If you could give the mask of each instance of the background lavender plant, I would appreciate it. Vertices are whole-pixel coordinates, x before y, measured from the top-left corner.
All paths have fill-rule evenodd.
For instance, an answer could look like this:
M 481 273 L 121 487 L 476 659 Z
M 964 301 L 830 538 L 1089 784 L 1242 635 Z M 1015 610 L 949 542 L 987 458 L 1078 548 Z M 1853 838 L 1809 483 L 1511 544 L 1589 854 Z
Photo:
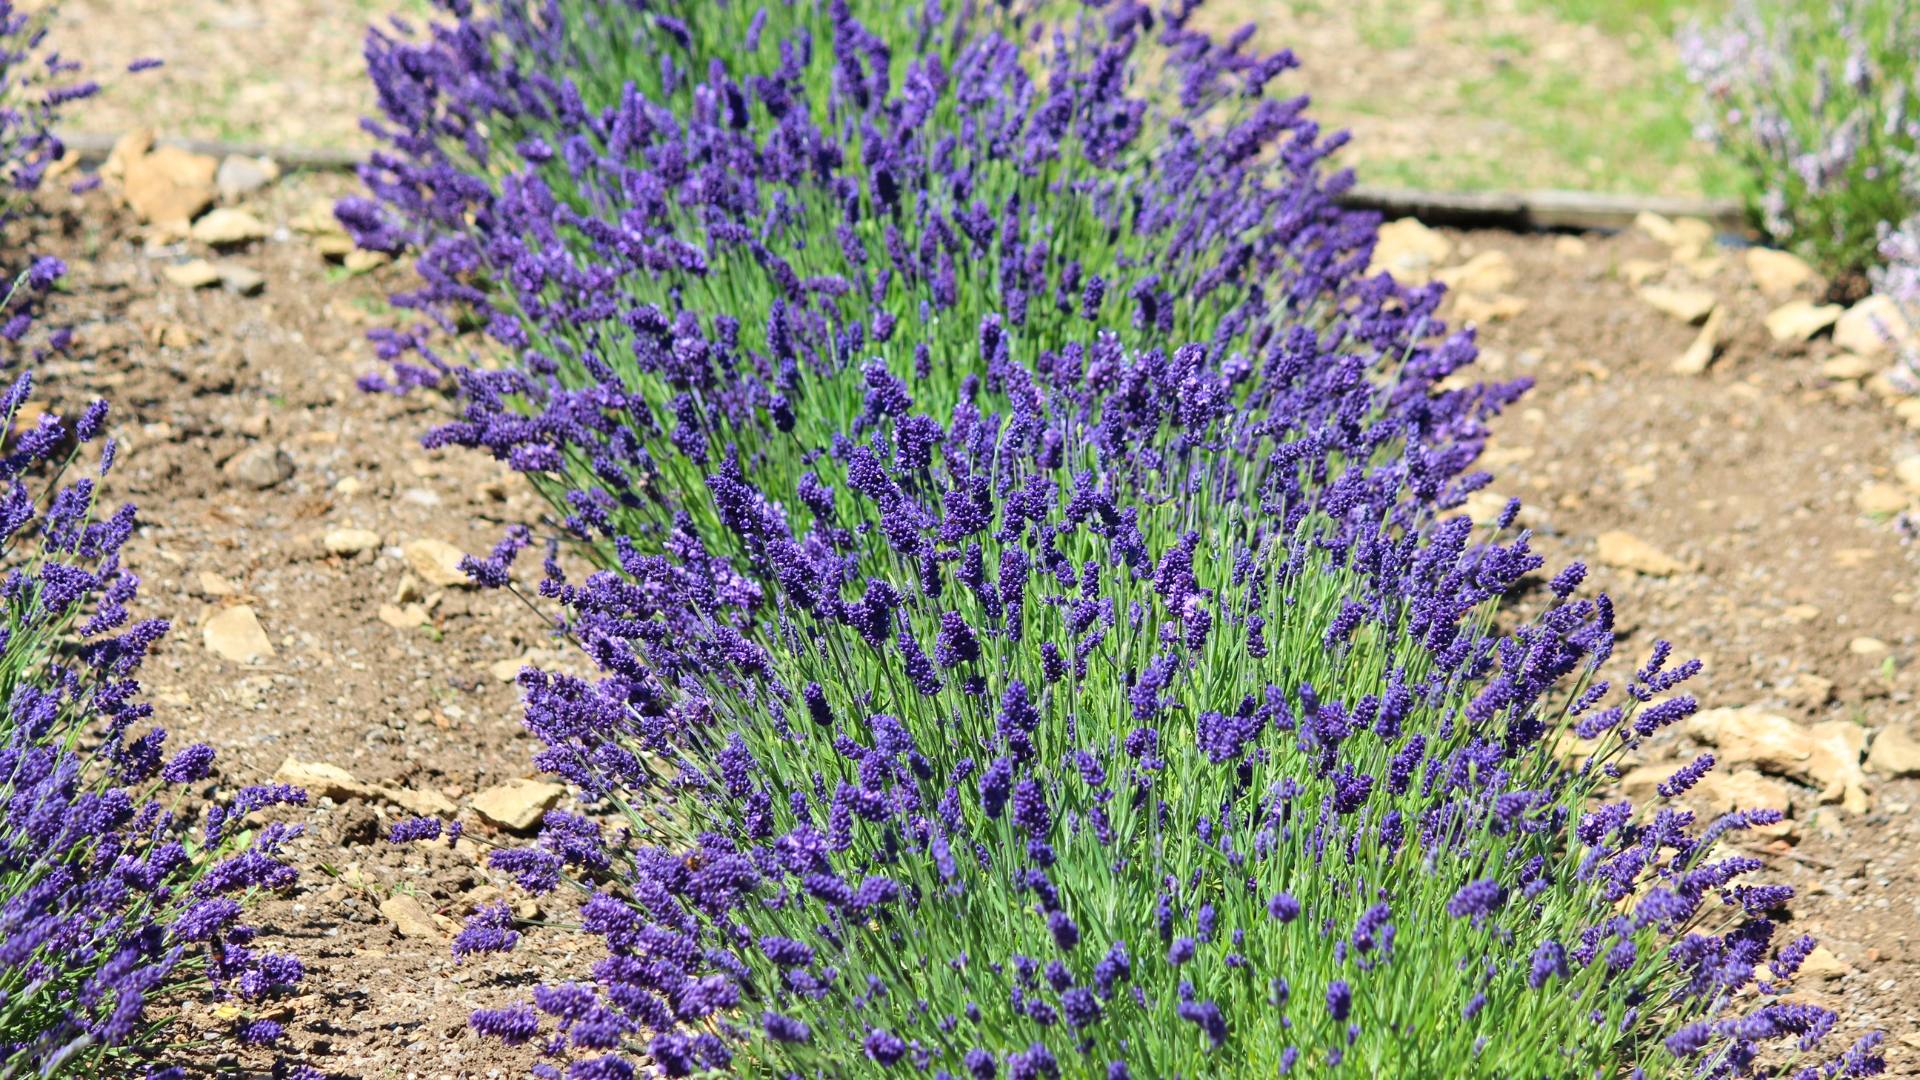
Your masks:
M 1866 270 L 1882 262 L 1877 249 L 1882 223 L 1900 223 L 1920 207 L 1920 175 L 1913 152 L 1920 132 L 1920 87 L 1914 81 L 1920 48 L 1920 12 L 1903 0 L 1740 0 L 1722 22 L 1712 26 L 1692 24 L 1678 34 L 1683 63 L 1703 97 L 1699 135 L 1733 157 L 1746 171 L 1754 219 L 1774 241 L 1814 260 L 1826 273 L 1849 276 L 1857 294 L 1864 292 Z
M 1434 519 L 1476 487 L 1482 421 L 1524 386 L 1437 390 L 1474 352 L 1430 317 L 1439 295 L 1362 277 L 1376 221 L 1334 208 L 1317 165 L 1334 147 L 1290 104 L 1259 99 L 1290 56 L 1254 59 L 1184 28 L 1189 13 L 1122 5 L 1048 35 L 1045 22 L 838 5 L 506 8 L 441 30 L 426 49 L 375 38 L 369 52 L 397 148 L 366 175 L 382 202 L 344 202 L 338 213 L 366 247 L 420 246 L 425 291 L 402 299 L 452 328 L 485 326 L 515 359 L 506 370 L 457 369 L 415 332 L 385 337 L 400 388 L 457 380 L 466 415 L 428 440 L 485 447 L 535 478 L 598 573 L 571 583 L 550 553 L 541 589 L 604 678 L 522 674 L 542 766 L 576 783 L 600 816 L 549 815 L 540 844 L 491 858 L 537 892 L 571 878 L 597 887 L 581 915 L 611 952 L 587 984 L 546 987 L 526 1006 L 475 1014 L 481 1032 L 542 1047 L 578 1077 L 665 1073 L 1163 1076 L 1309 1069 L 1414 1075 L 1750 1074 L 1765 1042 L 1819 1043 L 1832 1016 L 1793 1006 L 1727 1011 L 1775 943 L 1766 915 L 1787 893 L 1734 885 L 1752 861 L 1711 859 L 1718 837 L 1768 817 L 1736 814 L 1696 836 L 1680 810 L 1587 809 L 1621 752 L 1693 710 L 1663 645 L 1620 697 L 1591 681 L 1612 648 L 1610 602 L 1574 599 L 1581 570 L 1555 577 L 1550 611 L 1506 636 L 1490 630 L 1500 597 L 1539 565 L 1524 542 L 1474 544 L 1468 521 Z M 512 948 L 507 912 L 477 916 L 457 952 Z M 532 535 L 520 531 L 470 572 L 497 587 Z M 1555 751 L 1568 729 L 1600 745 L 1576 771 Z M 1152 69 L 1166 73 L 1160 98 L 1128 93 Z M 1874 1071 L 1871 1041 L 1836 1070 Z

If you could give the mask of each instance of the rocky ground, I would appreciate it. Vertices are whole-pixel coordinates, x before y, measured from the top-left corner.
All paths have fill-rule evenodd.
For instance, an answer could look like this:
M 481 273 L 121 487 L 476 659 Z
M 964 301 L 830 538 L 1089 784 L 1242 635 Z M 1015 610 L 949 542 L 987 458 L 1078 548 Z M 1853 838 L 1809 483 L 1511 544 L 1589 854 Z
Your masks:
M 225 787 L 283 777 L 309 786 L 298 885 L 259 908 L 268 937 L 311 963 L 306 994 L 280 1007 L 288 1051 L 339 1077 L 492 1077 L 524 1074 L 525 1057 L 466 1033 L 466 1014 L 582 972 L 595 946 L 567 929 L 567 899 L 528 898 L 477 858 L 488 840 L 509 841 L 566 794 L 535 776 L 509 679 L 525 659 L 564 665 L 535 612 L 505 594 L 468 592 L 449 564 L 542 512 L 526 484 L 483 455 L 421 451 L 417 437 L 451 410 L 444 397 L 364 395 L 353 379 L 376 367 L 365 332 L 396 321 L 382 297 L 410 281 L 404 266 L 345 264 L 314 203 L 350 189 L 344 175 L 300 174 L 242 194 L 192 227 L 141 225 L 106 192 L 48 198 L 44 214 L 8 240 L 65 256 L 74 270 L 48 321 L 79 328 L 72 352 L 38 365 L 46 407 L 62 412 L 104 394 L 125 451 L 106 492 L 140 504 L 144 525 L 128 559 L 145 581 L 142 613 L 166 615 L 177 627 L 144 674 L 162 725 L 179 740 L 214 743 Z M 1790 924 L 1828 942 L 1793 993 L 1840 1010 L 1844 1029 L 1881 1028 L 1893 1035 L 1893 1068 L 1920 1075 L 1920 1028 L 1910 984 L 1920 967 L 1920 880 L 1911 861 L 1920 758 L 1912 726 L 1920 577 L 1902 527 L 1920 446 L 1873 360 L 1840 349 L 1820 307 L 1822 282 L 1785 283 L 1780 265 L 1758 264 L 1775 292 L 1763 293 L 1746 258 L 1667 222 L 1643 232 L 1582 238 L 1391 229 L 1382 262 L 1413 278 L 1437 273 L 1458 288 L 1448 315 L 1479 320 L 1486 372 L 1539 383 L 1498 425 L 1484 462 L 1498 479 L 1467 511 L 1487 517 L 1515 493 L 1550 565 L 1583 558 L 1623 611 L 1622 667 L 1663 637 L 1707 664 L 1694 689 L 1711 711 L 1655 742 L 1622 783 L 1632 795 L 1709 747 L 1723 765 L 1693 796 L 1703 811 L 1739 804 L 1779 806 L 1792 821 L 1750 841 L 1774 879 L 1799 886 Z M 448 937 L 465 912 L 500 898 L 533 923 L 521 948 L 505 958 L 455 964 Z M 480 843 L 386 845 L 387 824 L 413 812 L 459 818 Z M 208 1002 L 185 1006 L 182 1031 L 232 1027 L 231 1011 Z M 1783 306 L 1803 325 L 1776 341 Z M 236 1065 L 265 1071 L 272 1056 L 259 1051 Z

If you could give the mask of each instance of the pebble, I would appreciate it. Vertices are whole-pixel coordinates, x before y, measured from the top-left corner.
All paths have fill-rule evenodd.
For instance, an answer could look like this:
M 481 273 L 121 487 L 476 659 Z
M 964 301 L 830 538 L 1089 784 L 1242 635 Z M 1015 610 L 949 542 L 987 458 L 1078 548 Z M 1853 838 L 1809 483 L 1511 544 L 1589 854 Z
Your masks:
M 193 224 L 189 236 L 195 241 L 217 247 L 233 246 L 263 239 L 271 232 L 262 221 L 247 211 L 230 208 L 221 208 L 210 212 Z
M 1641 299 L 1657 310 L 1684 323 L 1698 323 L 1706 319 L 1717 304 L 1717 298 L 1712 291 L 1701 289 L 1688 289 L 1649 285 L 1638 288 L 1638 294 Z
M 1852 972 L 1852 968 L 1822 945 L 1814 948 L 1803 961 L 1798 971 L 1799 975 L 1824 982 L 1843 977 Z
M 380 621 L 396 629 L 407 630 L 429 623 L 431 619 L 429 612 L 423 604 L 413 603 L 402 606 L 390 603 L 380 605 L 377 613 Z
M 263 291 L 266 279 L 264 274 L 250 267 L 232 263 L 223 263 L 216 267 L 219 279 L 227 290 L 240 296 L 249 296 L 256 295 Z
M 357 495 L 366 489 L 366 483 L 357 477 L 349 476 L 340 479 L 333 485 L 333 489 L 338 493 L 344 496 L 349 496 Z
M 1663 260 L 1629 259 L 1620 264 L 1619 273 L 1620 277 L 1636 289 L 1649 279 L 1661 274 L 1668 268 L 1668 263 Z
M 1703 374 L 1711 363 L 1717 350 L 1726 319 L 1724 307 L 1716 305 L 1699 332 L 1684 354 L 1670 365 L 1670 369 L 1676 374 L 1693 376 Z
M 1454 313 L 1464 322 L 1483 323 L 1508 320 L 1517 317 L 1528 309 L 1531 303 L 1527 299 L 1502 293 L 1489 296 L 1462 293 L 1456 294 L 1453 306 Z
M 257 490 L 271 488 L 290 478 L 294 472 L 294 462 L 277 444 L 261 443 L 252 446 L 231 458 L 223 466 L 223 472 L 240 483 Z
M 1665 216 L 1649 211 L 1641 211 L 1634 219 L 1633 228 L 1645 234 L 1654 240 L 1670 247 L 1682 243 L 1673 222 Z
M 1891 515 L 1907 509 L 1911 501 L 1911 495 L 1900 486 L 1877 481 L 1864 484 L 1855 496 L 1856 505 L 1864 513 L 1871 515 Z
M 186 232 L 186 224 L 212 204 L 215 196 L 213 181 L 219 163 L 215 159 L 170 146 L 153 148 L 153 132 L 148 127 L 129 132 L 117 142 L 102 173 L 117 174 L 128 203 L 143 222 L 163 226 L 170 231 Z
M 345 253 L 343 260 L 344 268 L 353 273 L 364 273 L 388 264 L 393 258 L 385 252 L 369 251 L 356 249 Z
M 1825 305 L 1817 306 L 1806 300 L 1791 300 L 1772 311 L 1763 322 L 1775 342 L 1802 342 L 1835 323 L 1844 310 L 1838 305 Z
M 1585 257 L 1589 252 L 1589 245 L 1581 238 L 1569 235 L 1557 236 L 1552 246 L 1555 255 L 1566 258 L 1578 258 Z
M 412 894 L 396 893 L 380 903 L 380 911 L 393 925 L 401 937 L 436 940 L 443 936 L 440 925 Z
M 211 597 L 216 597 L 232 595 L 238 592 L 236 586 L 226 578 L 212 571 L 201 571 L 196 578 L 201 594 Z
M 1819 370 L 1821 375 L 1831 380 L 1858 380 L 1866 378 L 1878 371 L 1879 367 L 1873 361 L 1853 353 L 1844 353 L 1821 363 Z
M 281 172 L 276 162 L 268 157 L 247 157 L 230 154 L 220 162 L 214 180 L 222 198 L 229 203 L 260 189 L 280 178 Z
M 330 798 L 339 803 L 358 797 L 370 801 L 379 795 L 377 786 L 360 781 L 345 769 L 332 764 L 319 762 L 302 762 L 289 755 L 271 778 L 277 783 L 289 784 L 306 790 L 311 799 Z
M 1802 259 L 1789 253 L 1765 248 L 1749 248 L 1745 256 L 1746 267 L 1762 293 L 1773 298 L 1788 295 L 1801 285 L 1811 280 L 1814 275 L 1813 268 Z
M 437 539 L 423 538 L 411 541 L 404 545 L 402 551 L 409 569 L 428 584 L 443 587 L 472 585 L 471 581 L 459 565 L 467 555 L 455 545 Z
M 553 808 L 566 793 L 563 785 L 517 778 L 476 793 L 472 801 L 473 809 L 485 820 L 497 826 L 513 831 L 527 831 L 536 826 L 546 811 Z
M 1443 269 L 1434 273 L 1432 277 L 1454 291 L 1487 294 L 1500 293 L 1510 289 L 1518 282 L 1518 276 L 1511 259 L 1504 251 L 1490 250 L 1476 255 L 1460 266 Z
M 1861 300 L 1839 316 L 1835 323 L 1834 340 L 1838 347 L 1869 357 L 1879 358 L 1886 355 L 1899 343 L 1910 343 L 1913 335 L 1897 304 L 1885 295 L 1874 295 Z
M 1875 657 L 1883 655 L 1890 651 L 1887 643 L 1877 638 L 1864 636 L 1852 638 L 1848 643 L 1848 651 L 1854 654 L 1865 657 Z
M 275 650 L 251 606 L 243 605 L 225 609 L 212 616 L 203 629 L 204 644 L 208 650 L 232 662 L 243 664 L 274 658 Z
M 1920 493 L 1920 454 L 1902 458 L 1895 463 L 1893 471 L 1899 482 L 1910 491 Z
M 1445 261 L 1452 253 L 1452 242 L 1413 218 L 1403 218 L 1380 227 L 1368 274 L 1387 273 L 1403 285 L 1424 285 L 1433 278 L 1433 269 Z
M 353 557 L 364 551 L 376 549 L 380 546 L 381 537 L 379 533 L 363 528 L 350 527 L 328 530 L 323 539 L 323 546 L 331 554 L 346 557 Z
M 193 289 L 209 286 L 220 282 L 222 278 L 220 271 L 205 259 L 195 259 L 181 264 L 161 267 L 161 273 L 170 283 L 183 288 Z
M 1916 739 L 1909 726 L 1890 724 L 1875 737 L 1867 759 L 1867 767 L 1881 776 L 1890 779 L 1920 776 L 1920 739 Z
M 1600 534 L 1596 539 L 1599 561 L 1604 565 L 1631 570 L 1652 576 L 1667 576 L 1688 572 L 1691 566 L 1675 559 L 1629 533 L 1615 530 Z

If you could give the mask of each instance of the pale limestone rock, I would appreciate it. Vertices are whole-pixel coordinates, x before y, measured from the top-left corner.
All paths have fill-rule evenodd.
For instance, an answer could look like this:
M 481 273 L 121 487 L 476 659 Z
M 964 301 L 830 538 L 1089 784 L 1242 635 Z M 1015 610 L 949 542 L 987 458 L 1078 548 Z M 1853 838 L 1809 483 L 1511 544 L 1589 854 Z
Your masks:
M 1730 769 L 1747 764 L 1768 773 L 1813 781 L 1811 762 L 1816 742 L 1811 731 L 1787 718 L 1752 708 L 1717 708 L 1698 713 L 1686 721 L 1686 733 L 1695 740 L 1717 748 L 1716 758 L 1721 766 Z
M 220 271 L 205 259 L 195 259 L 181 264 L 161 267 L 161 274 L 171 283 L 182 288 L 193 289 L 210 286 L 219 282 L 221 278 Z
M 440 925 L 413 894 L 397 893 L 380 903 L 380 911 L 394 926 L 401 937 L 434 940 L 440 939 L 443 935 Z
M 258 491 L 273 487 L 292 477 L 295 468 L 292 458 L 278 446 L 270 443 L 258 443 L 231 458 L 222 466 L 222 471 L 239 483 Z
M 1684 354 L 1669 367 L 1676 375 L 1698 375 L 1704 373 L 1714 358 L 1726 321 L 1725 308 L 1717 305 L 1709 315 L 1696 337 Z
M 1653 576 L 1668 576 L 1686 572 L 1691 568 L 1631 534 L 1617 530 L 1600 534 L 1597 538 L 1598 558 L 1602 564 L 1618 568 L 1628 569 Z
M 1809 771 L 1822 789 L 1820 798 L 1823 803 L 1840 803 L 1847 813 L 1857 815 L 1866 813 L 1869 807 L 1866 791 L 1867 782 L 1860 763 L 1866 751 L 1866 729 L 1848 720 L 1830 720 L 1812 725 L 1813 750 L 1809 760 Z
M 1855 496 L 1855 503 L 1862 512 L 1871 515 L 1889 515 L 1905 510 L 1911 501 L 1910 493 L 1898 485 L 1874 481 L 1864 484 Z
M 1837 318 L 1834 331 L 1834 341 L 1839 347 L 1873 358 L 1885 356 L 1899 345 L 1912 343 L 1913 333 L 1897 304 L 1889 297 L 1875 294 L 1858 302 Z
M 1762 293 L 1772 298 L 1783 297 L 1813 278 L 1814 272 L 1810 265 L 1791 253 L 1756 247 L 1746 251 L 1745 265 Z
M 1880 370 L 1879 366 L 1873 361 L 1859 355 L 1850 353 L 1844 353 L 1821 363 L 1819 368 L 1820 374 L 1828 379 L 1839 380 L 1859 380 L 1867 378 Z
M 323 545 L 330 554 L 345 557 L 352 557 L 364 551 L 376 549 L 380 546 L 380 534 L 368 529 L 348 527 L 329 530 L 323 538 Z
M 377 786 L 359 781 L 345 769 L 328 763 L 299 761 L 289 755 L 272 777 L 275 783 L 289 784 L 304 789 L 312 800 L 328 797 L 340 803 L 352 798 L 371 800 L 380 795 Z
M 1717 297 L 1710 290 L 1676 288 L 1665 286 L 1646 285 L 1638 288 L 1638 294 L 1642 300 L 1662 313 L 1683 323 L 1694 324 L 1704 321 L 1717 305 Z
M 263 239 L 271 233 L 265 223 L 247 211 L 229 208 L 214 209 L 194 223 L 189 235 L 195 241 L 217 247 L 233 246 Z
M 225 609 L 214 615 L 206 624 L 203 631 L 204 644 L 208 650 L 230 661 L 241 664 L 274 658 L 275 650 L 251 606 L 242 605 Z
M 553 808 L 566 793 L 563 785 L 516 778 L 478 793 L 472 799 L 473 809 L 485 820 L 500 827 L 516 832 L 529 830 L 538 824 L 546 811 Z
M 1866 764 L 1867 768 L 1883 777 L 1891 779 L 1920 776 L 1920 739 L 1916 739 L 1908 725 L 1890 724 L 1875 737 Z
M 420 578 L 429 584 L 442 587 L 472 585 L 471 578 L 459 567 L 466 554 L 456 546 L 441 540 L 424 538 L 411 541 L 402 547 L 407 566 Z
M 1452 243 L 1414 218 L 1405 218 L 1380 226 L 1368 274 L 1386 272 L 1403 285 L 1423 285 L 1432 279 L 1434 269 L 1448 258 L 1452 250 Z
M 1510 257 L 1504 251 L 1490 250 L 1474 256 L 1462 265 L 1436 271 L 1432 276 L 1451 290 L 1467 293 L 1487 294 L 1502 293 L 1512 288 L 1518 282 L 1518 275 Z
M 1815 305 L 1805 300 L 1790 300 L 1773 311 L 1764 319 L 1764 324 L 1774 340 L 1778 342 L 1802 342 L 1836 322 L 1844 310 L 1838 305 Z

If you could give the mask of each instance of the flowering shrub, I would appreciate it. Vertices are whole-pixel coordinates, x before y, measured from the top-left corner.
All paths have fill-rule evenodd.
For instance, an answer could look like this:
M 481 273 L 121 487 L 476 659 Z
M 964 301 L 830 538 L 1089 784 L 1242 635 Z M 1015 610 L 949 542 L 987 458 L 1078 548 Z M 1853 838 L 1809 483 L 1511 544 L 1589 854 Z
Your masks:
M 206 809 L 196 834 L 177 802 L 192 789 L 211 795 L 212 747 L 193 745 L 164 760 L 165 731 L 146 726 L 153 707 L 134 701 L 140 685 L 131 677 L 168 625 L 160 619 L 127 624 L 140 579 L 120 567 L 119 552 L 137 524 L 131 504 L 96 522 L 95 480 L 83 478 L 59 489 L 38 513 L 28 477 L 44 469 L 61 475 L 76 464 L 77 445 L 93 442 L 104 428 L 106 402 L 97 402 L 74 422 L 44 414 L 1 458 L 0 556 L 9 565 L 3 588 L 7 619 L 0 629 L 0 696 L 9 704 L 0 724 L 0 1076 L 89 1068 L 152 1033 L 145 1008 L 158 994 L 208 985 L 251 1002 L 294 986 L 302 971 L 296 958 L 251 949 L 253 930 L 237 922 L 248 891 L 288 885 L 294 872 L 274 858 L 298 827 L 243 825 L 249 812 L 283 802 L 304 802 L 305 793 L 283 786 L 245 788 Z M 23 375 L 0 399 L 0 414 L 11 425 L 29 398 L 32 377 Z M 111 469 L 115 451 L 110 440 L 101 450 L 100 475 Z
M 1920 131 L 1920 103 L 1913 80 L 1920 51 L 1920 11 L 1906 0 L 1741 0 L 1718 26 L 1691 25 L 1679 33 L 1682 62 L 1704 101 L 1700 136 L 1729 154 L 1747 170 L 1755 219 L 1772 239 L 1811 258 L 1829 272 L 1857 277 L 1879 262 L 1876 251 L 1881 223 L 1902 221 L 1920 207 L 1920 167 L 1913 154 Z
M 506 5 L 484 20 L 463 9 L 422 48 L 373 37 L 369 52 L 395 148 L 365 174 L 376 197 L 337 210 L 364 246 L 417 250 L 424 289 L 401 299 L 447 330 L 484 326 L 515 360 L 504 369 L 456 368 L 421 329 L 382 336 L 397 389 L 453 382 L 465 413 L 427 441 L 484 447 L 536 479 L 596 573 L 572 583 L 550 553 L 540 590 L 605 677 L 521 674 L 541 766 L 572 781 L 603 817 L 550 813 L 538 844 L 490 857 L 535 892 L 572 878 L 595 887 L 581 918 L 609 949 L 587 983 L 542 987 L 531 1005 L 475 1013 L 480 1032 L 541 1047 L 575 1079 L 661 1074 L 1157 1077 L 1347 1071 L 1354 1075 L 1752 1075 L 1764 1046 L 1812 1051 L 1835 1018 L 1808 1006 L 1733 1005 L 1771 953 L 1771 979 L 1788 979 L 1812 942 L 1778 943 L 1767 916 L 1791 891 L 1737 883 L 1758 861 L 1713 857 L 1717 839 L 1778 815 L 1733 814 L 1697 832 L 1688 812 L 1600 801 L 1621 755 L 1695 708 L 1664 645 L 1617 695 L 1595 678 L 1613 649 L 1609 600 L 1574 598 L 1583 570 L 1563 570 L 1535 622 L 1495 632 L 1500 598 L 1541 565 L 1524 538 L 1475 537 L 1466 518 L 1436 518 L 1488 479 L 1468 472 L 1492 414 L 1525 386 L 1438 389 L 1475 351 L 1431 318 L 1441 293 L 1364 277 L 1377 219 L 1338 210 L 1319 164 L 1340 143 L 1263 89 L 1292 57 L 1255 58 L 1185 28 L 1192 6 L 1087 8 L 1060 30 L 1003 15 L 836 5 Z M 460 956 L 515 947 L 509 911 L 479 913 L 454 945 Z M 469 572 L 498 587 L 533 536 L 518 529 Z M 1831 1071 L 1877 1071 L 1871 1038 Z M 1597 743 L 1577 769 L 1558 751 L 1566 734 Z M 1676 799 L 1712 764 L 1703 758 L 1665 785 Z

